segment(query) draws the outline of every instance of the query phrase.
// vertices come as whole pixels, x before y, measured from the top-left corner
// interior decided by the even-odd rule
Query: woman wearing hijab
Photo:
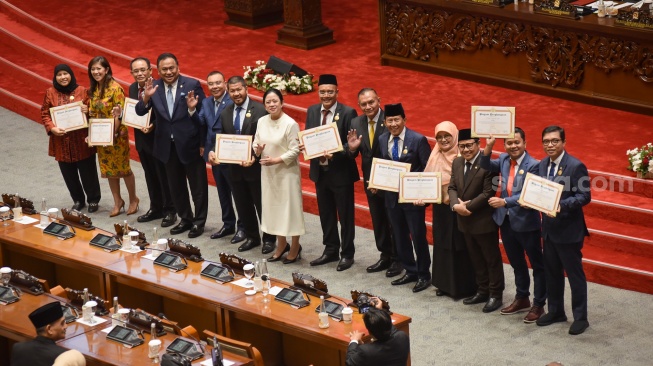
[[[54,364],[51,366],[86,366],[86,361],[84,355],[80,352],[76,350],[72,349],[63,353],[56,358]]]
[[[41,120],[50,138],[48,152],[49,156],[53,156],[58,163],[62,176],[74,203],[72,209],[79,210],[85,207],[88,201],[88,212],[97,212],[101,194],[96,165],[96,153],[95,148],[90,148],[85,141],[88,133],[88,129],[81,129],[73,131],[67,131],[56,126],[51,119],[50,108],[72,103],[83,102],[82,111],[87,114],[89,100],[86,88],[77,84],[75,76],[71,68],[65,64],[60,64],[55,67],[54,71],[53,86],[46,90],[43,104],[41,110]]]
[[[114,200],[114,207],[109,216],[114,217],[124,211],[125,203],[120,194],[120,178],[124,179],[129,195],[129,204],[127,216],[138,212],[139,206],[139,199],[136,195],[134,175],[130,168],[128,130],[126,126],[121,124],[118,118],[121,114],[125,99],[124,90],[113,78],[111,69],[108,60],[102,56],[97,56],[88,63],[88,73],[90,81],[89,95],[91,99],[90,104],[90,118],[115,118],[114,142],[113,146],[101,146],[97,148],[101,173],[103,178],[107,178]]]
[[[467,252],[463,234],[458,230],[457,225],[456,213],[451,210],[449,204],[448,187],[451,177],[452,162],[459,155],[458,144],[458,130],[454,123],[445,121],[438,124],[435,128],[436,145],[432,151],[424,172],[440,172],[442,176],[442,204],[433,204],[433,252],[432,283],[437,288],[436,295],[440,296],[447,295],[455,299],[470,296],[476,293],[475,274]]]

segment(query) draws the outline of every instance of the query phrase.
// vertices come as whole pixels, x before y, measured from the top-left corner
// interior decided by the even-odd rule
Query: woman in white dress
[[[301,184],[301,175],[298,161],[299,149],[298,137],[299,127],[297,123],[283,112],[283,97],[280,91],[274,88],[267,90],[264,96],[264,104],[269,115],[259,118],[257,130],[254,140],[255,153],[261,164],[262,209],[261,228],[266,233],[277,235],[277,248],[275,254],[267,260],[271,262],[280,260],[284,253],[288,252],[283,264],[293,263],[301,257],[301,246],[299,242],[299,236],[305,233]],[[292,236],[291,246],[286,240],[286,236]]]

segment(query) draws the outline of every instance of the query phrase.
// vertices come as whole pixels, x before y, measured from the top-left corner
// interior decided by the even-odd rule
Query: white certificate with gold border
[[[82,111],[83,102],[81,101],[56,107],[54,107],[49,109],[52,120],[56,127],[63,129],[68,132],[88,127],[86,115]]]
[[[151,108],[146,115],[140,116],[136,113],[135,108],[138,100],[133,99],[129,98],[125,98],[125,102],[123,115],[122,124],[127,126],[139,129],[139,130],[150,126],[150,117],[152,112]]]
[[[471,137],[488,137],[491,135],[496,138],[513,138],[515,125],[515,107],[485,106],[472,106],[471,111]]]
[[[105,119],[90,119],[89,123],[88,142],[89,146],[109,146],[113,145],[114,131],[114,118],[107,118]]]
[[[325,152],[330,154],[339,151],[343,151],[343,146],[339,134],[336,122],[298,132],[299,143],[304,145],[304,159],[309,160],[314,158],[323,156]]]
[[[523,206],[535,209],[551,216],[556,216],[557,211],[564,187],[564,185],[558,183],[536,175],[531,173],[527,173],[524,182],[520,197],[518,203]]]
[[[221,134],[216,134],[215,153],[217,158],[220,163],[238,164],[245,162],[250,161],[252,149],[252,135]]]
[[[370,174],[370,179],[368,183],[368,188],[372,188],[395,192],[399,192],[400,178],[400,174],[410,172],[411,167],[411,163],[403,163],[385,159],[373,158]]]
[[[420,200],[425,203],[441,203],[441,172],[410,172],[400,174],[399,196],[398,201],[400,203],[413,203]]]

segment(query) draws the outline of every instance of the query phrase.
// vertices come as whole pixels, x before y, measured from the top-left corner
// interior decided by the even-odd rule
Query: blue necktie
[[[242,109],[242,107],[237,107],[236,110],[236,114],[234,122],[234,127],[236,131],[236,134],[240,134],[241,133],[240,118],[240,113]]]
[[[548,180],[554,181],[556,165],[553,161],[551,164],[551,165],[548,175]]]
[[[394,137],[393,139],[392,154],[392,158],[394,161],[398,161],[399,157],[399,147],[398,143],[399,141],[399,137]]]
[[[172,118],[174,106],[174,98],[172,94],[172,86],[169,86],[166,94],[167,104],[169,110],[169,114],[171,118]]]

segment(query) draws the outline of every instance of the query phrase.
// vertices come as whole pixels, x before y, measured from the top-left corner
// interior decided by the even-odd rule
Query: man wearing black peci
[[[380,260],[366,268],[368,273],[386,271],[386,277],[392,277],[399,275],[402,270],[401,264],[398,260],[392,232],[385,205],[383,191],[377,191],[373,193],[368,188],[373,158],[381,157],[378,141],[378,137],[386,131],[384,123],[385,113],[380,107],[380,99],[373,88],[363,88],[358,95],[359,105],[364,114],[353,119],[352,125],[348,135],[348,152],[353,159],[360,154],[364,183],[364,188],[366,195],[377,249],[380,253]]]
[[[344,151],[311,159],[309,177],[315,183],[320,221],[323,233],[323,243],[325,247],[322,256],[310,262],[311,266],[321,265],[340,260],[337,266],[338,272],[348,269],[353,265],[355,250],[354,244],[355,232],[354,207],[354,183],[360,179],[355,161]],[[351,125],[351,121],[357,114],[354,109],[337,101],[338,93],[337,79],[335,75],[326,74],[319,77],[318,88],[320,103],[308,108],[305,128],[308,129],[336,122],[342,144],[346,150],[347,134]],[[338,220],[341,227],[340,238],[338,234]]]
[[[59,355],[67,350],[59,346],[55,342],[65,338],[66,330],[66,325],[61,305],[58,301],[54,301],[39,308],[30,313],[28,317],[36,329],[37,335],[35,339],[28,341],[14,344],[11,356],[10,366],[51,366]]]
[[[150,120],[150,126],[140,129],[134,128],[135,145],[144,173],[150,201],[150,207],[147,213],[138,217],[137,222],[147,222],[162,218],[161,227],[168,227],[173,225],[177,221],[177,217],[168,183],[164,164],[153,155],[154,137],[153,131],[156,127],[155,122],[155,115],[152,114]],[[145,82],[151,78],[152,71],[150,60],[144,57],[137,57],[131,61],[130,68],[135,81],[129,88],[129,98],[137,100],[142,100],[145,87]]]

